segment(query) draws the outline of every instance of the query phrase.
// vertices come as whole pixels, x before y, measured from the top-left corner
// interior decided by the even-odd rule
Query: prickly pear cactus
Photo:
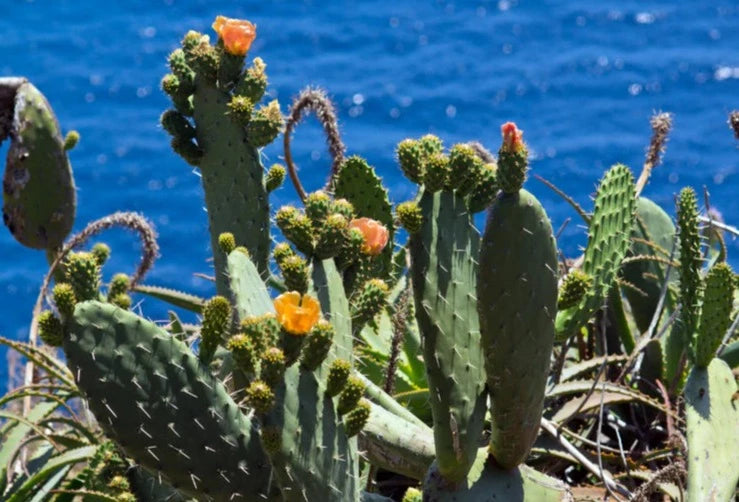
[[[693,368],[687,380],[684,390],[686,409],[688,452],[688,500],[731,500],[739,479],[739,463],[736,458],[739,447],[739,407],[736,400],[737,385],[731,370],[724,361],[714,358],[706,368]]]
[[[491,426],[490,451],[498,464],[505,469],[514,468],[525,460],[538,433],[543,406],[545,386],[554,339],[554,321],[557,310],[557,251],[549,218],[538,200],[518,183],[523,183],[524,175],[505,174],[509,182],[490,208],[482,241],[476,292],[488,387],[491,403]],[[500,157],[498,169],[501,174],[524,169],[526,163]]]
[[[434,423],[434,435],[439,473],[451,482],[463,480],[475,459],[482,429],[486,405],[483,359],[480,347],[480,336],[475,294],[479,234],[473,225],[464,199],[450,191],[434,192],[424,191],[418,205],[424,217],[422,229],[410,237],[411,272],[416,308],[416,318],[422,335],[424,360],[431,391],[430,397]]]
[[[232,232],[237,245],[245,246],[262,274],[266,274],[269,249],[269,207],[259,149],[273,140],[283,127],[278,103],[274,101],[260,108],[255,108],[262,97],[267,83],[263,62],[258,57],[246,71],[242,71],[245,53],[230,54],[222,39],[213,47],[208,36],[192,31],[183,38],[182,47],[171,54],[169,60],[172,73],[163,79],[163,88],[170,95],[176,108],[165,113],[162,118],[162,124],[173,137],[172,146],[186,161],[200,168],[208,214],[218,293],[225,296],[228,292],[228,282],[226,276],[226,255],[219,250],[218,238],[222,232]],[[213,28],[220,29],[217,20]]]
[[[196,497],[211,497],[217,500],[227,500],[235,496],[267,495],[270,467],[251,421],[231,398],[223,385],[209,373],[185,344],[150,322],[112,305],[91,301],[78,304],[63,345],[68,364],[100,425],[136,463],[165,478],[178,490]]]
[[[634,222],[636,207],[635,185],[632,173],[627,167],[621,164],[615,164],[603,177],[597,191],[594,211],[588,230],[588,241],[581,270],[593,278],[593,285],[577,306],[558,312],[556,322],[556,331],[558,339],[567,338],[586,323],[589,318],[604,304],[610,289],[614,284],[618,271],[630,245],[630,238]]]
[[[60,246],[70,231],[74,222],[76,207],[76,191],[69,161],[59,125],[52,109],[40,91],[24,78],[0,78],[0,144],[9,135],[11,139],[3,181],[3,221],[15,238],[22,244],[31,248],[52,250]]]

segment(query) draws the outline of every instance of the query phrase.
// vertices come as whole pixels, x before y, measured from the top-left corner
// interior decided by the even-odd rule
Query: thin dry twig
[[[335,177],[338,172],[343,161],[346,148],[342,141],[338,126],[336,109],[323,89],[309,87],[302,90],[293,102],[287,119],[283,142],[285,160],[291,180],[301,200],[305,200],[306,193],[299,179],[290,148],[292,134],[295,127],[308,112],[314,112],[317,118],[322,125],[327,137],[328,148],[333,160],[331,168],[331,172],[326,188],[330,192]]]
[[[584,221],[587,224],[589,224],[591,219],[590,215],[573,199],[563,191],[556,186],[551,182],[540,176],[541,175],[533,174],[534,178],[538,180],[544,184],[551,189],[571,205]]]
[[[645,162],[641,173],[636,185],[636,196],[639,196],[649,179],[652,169],[658,166],[661,161],[661,156],[664,152],[669,133],[672,127],[672,116],[668,113],[656,113],[651,117],[650,122],[652,130],[652,136],[647,150]]]

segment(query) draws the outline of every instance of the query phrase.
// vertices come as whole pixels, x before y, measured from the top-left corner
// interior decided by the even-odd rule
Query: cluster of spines
[[[479,154],[474,147],[468,144],[457,144],[452,147],[448,154],[444,154],[443,145],[440,139],[432,135],[427,135],[417,140],[407,139],[399,143],[396,150],[397,158],[402,171],[408,179],[424,187],[426,191],[435,192],[441,190],[456,191],[458,195],[465,197],[469,209],[474,212],[482,211],[492,202],[498,190],[497,168],[494,163],[486,162]],[[412,206],[407,203],[398,207],[396,211],[399,221],[410,233],[414,233],[420,226],[419,216]]]

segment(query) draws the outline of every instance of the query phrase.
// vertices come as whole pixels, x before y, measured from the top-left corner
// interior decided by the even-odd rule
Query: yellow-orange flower
[[[379,222],[370,218],[363,217],[363,218],[354,219],[349,223],[349,228],[355,228],[361,231],[364,237],[364,243],[362,247],[363,252],[371,256],[376,256],[381,253],[387,244],[389,237],[389,233],[386,227]]]
[[[225,50],[231,55],[244,56],[248,51],[252,43],[256,36],[256,26],[249,21],[229,18],[222,16],[218,16],[212,26],[215,31],[223,42]]]
[[[320,304],[316,299],[308,295],[301,296],[299,292],[295,291],[290,291],[278,296],[274,301],[274,307],[277,315],[277,319],[282,327],[291,334],[296,335],[304,335],[308,333],[318,321],[320,317]]]

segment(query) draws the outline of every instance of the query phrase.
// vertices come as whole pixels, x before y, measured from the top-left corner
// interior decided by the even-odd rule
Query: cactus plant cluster
[[[171,56],[162,87],[174,106],[160,117],[175,152],[201,171],[213,254],[215,294],[210,300],[138,282],[139,275],[116,274],[104,285],[102,271],[112,250],[100,242],[87,251],[71,251],[83,238],[63,244],[74,214],[74,186],[66,154],[76,137],[62,141],[54,116],[40,93],[23,79],[0,79],[0,137],[11,135],[5,198],[6,225],[22,243],[51,250],[56,273],[49,304],[35,319],[43,343],[64,349],[65,364],[32,345],[11,345],[37,364],[52,383],[31,380],[20,396],[53,400],[0,429],[14,447],[0,447],[0,495],[18,501],[34,490],[58,500],[161,500],[412,501],[571,500],[590,490],[643,500],[655,491],[677,498],[684,479],[690,500],[730,500],[739,478],[736,393],[736,277],[722,254],[712,260],[702,244],[698,200],[690,188],[678,196],[677,227],[663,210],[641,195],[630,169],[618,163],[607,171],[597,187],[592,214],[576,207],[587,225],[588,241],[582,257],[562,261],[550,221],[540,201],[526,187],[530,155],[516,124],[504,123],[497,157],[474,141],[448,147],[435,135],[401,141],[395,150],[400,170],[418,188],[416,197],[393,206],[374,168],[359,156],[344,157],[341,140],[330,138],[336,162],[326,188],[301,196],[302,207],[288,205],[271,212],[269,198],[295,166],[263,168],[259,150],[283,132],[283,118],[277,100],[259,107],[268,85],[264,62],[257,57],[243,68],[257,28],[249,22],[218,17],[213,26],[218,40],[190,30]],[[51,447],[38,449],[29,461],[28,476],[11,476],[6,470],[32,429],[59,447],[43,421],[62,401],[83,396],[97,424],[92,431],[70,417],[58,421],[73,428],[75,447],[55,457]],[[197,324],[183,323],[173,311],[167,324],[156,323],[131,310],[131,294],[148,294],[196,314]],[[604,417],[612,424],[637,414],[659,439],[647,439],[627,429],[606,447]],[[65,181],[54,197],[43,197],[23,176],[42,170]],[[655,451],[624,452],[621,441],[659,441]],[[322,106],[319,116],[329,134],[338,134],[332,107]],[[390,472],[403,490],[390,493],[379,481]],[[685,426],[674,421],[683,412],[670,403],[685,401]],[[474,215],[487,210],[483,232],[477,229]],[[633,475],[612,476],[622,460]],[[81,461],[88,467],[73,473],[68,467]],[[688,451],[679,443],[684,430]]]

